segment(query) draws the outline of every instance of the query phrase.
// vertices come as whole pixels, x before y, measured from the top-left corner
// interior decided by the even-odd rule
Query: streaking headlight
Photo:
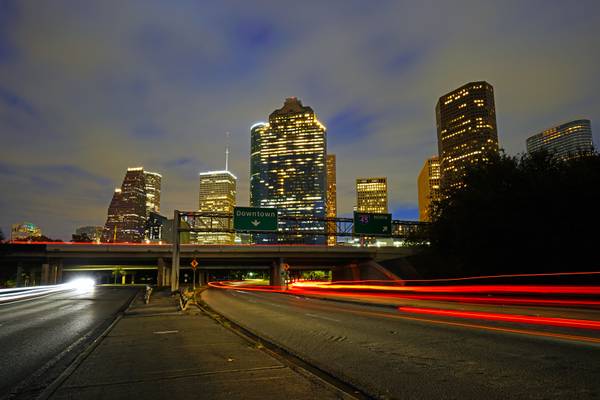
[[[83,291],[92,289],[95,285],[95,281],[93,279],[89,278],[80,278],[71,281],[67,283],[67,286],[74,289]]]

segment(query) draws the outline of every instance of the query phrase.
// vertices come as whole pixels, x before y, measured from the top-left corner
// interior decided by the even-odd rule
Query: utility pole
[[[174,292],[179,290],[179,286],[180,248],[180,213],[178,209],[174,211],[172,247],[173,246],[172,258],[171,279],[171,291]]]

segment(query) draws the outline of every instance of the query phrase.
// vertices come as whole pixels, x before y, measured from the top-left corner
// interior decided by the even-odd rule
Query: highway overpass
[[[398,278],[381,267],[378,262],[401,258],[414,254],[415,249],[406,247],[362,247],[340,246],[290,245],[181,245],[179,266],[183,269],[190,268],[190,262],[195,258],[198,263],[198,269],[201,273],[208,270],[223,269],[270,269],[273,284],[280,284],[281,269],[286,263],[291,270],[305,270],[324,269],[333,270],[334,280],[357,279],[394,279]],[[172,270],[173,245],[131,244],[33,243],[29,244],[5,244],[0,247],[0,265],[4,268],[18,268],[17,277],[24,269],[39,274],[41,284],[61,282],[63,271],[88,270],[92,269],[103,270],[120,268],[157,270],[157,285],[169,286],[175,277]]]

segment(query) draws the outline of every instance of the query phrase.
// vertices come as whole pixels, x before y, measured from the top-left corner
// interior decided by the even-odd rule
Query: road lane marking
[[[322,316],[314,314],[306,313],[305,315],[310,317],[322,319],[334,322],[341,322],[341,321],[336,319]]]
[[[177,330],[169,330],[165,331],[156,331],[152,333],[156,334],[160,334],[158,335],[167,334],[174,334],[180,332]]]

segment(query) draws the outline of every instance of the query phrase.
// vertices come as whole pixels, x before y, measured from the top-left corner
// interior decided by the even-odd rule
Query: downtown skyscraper
[[[102,235],[102,242],[131,242],[138,243],[143,241],[146,235],[148,218],[151,213],[158,213],[160,206],[160,195],[161,175],[154,172],[144,171],[143,166],[142,167],[128,168],[121,187],[116,189],[108,209],[107,218]]]
[[[122,184],[120,188],[116,188],[112,199],[108,209],[108,213],[102,237],[102,242],[141,242],[144,238],[147,215],[146,206],[146,184],[144,171],[142,167],[128,168]]]
[[[434,156],[426,160],[417,179],[418,189],[419,221],[426,222],[431,221],[431,204],[432,202],[440,199],[440,166],[438,157]]]
[[[590,120],[575,120],[547,129],[540,133],[527,138],[526,143],[528,153],[544,150],[549,152],[562,159],[567,159],[577,157],[581,155],[589,154],[593,152],[593,144],[591,126]]]
[[[145,182],[146,198],[146,202],[147,216],[151,212],[160,213],[161,189],[161,185],[162,175],[156,172],[144,171]]]
[[[276,110],[270,114],[268,123],[259,123],[252,126],[251,131],[250,205],[254,207],[265,207],[278,208],[280,216],[319,218],[326,218],[327,183],[326,172],[326,128],[317,118],[311,107],[304,106],[299,99],[292,97],[286,99],[282,108]],[[280,222],[279,229],[285,231],[299,229],[303,231],[313,230],[323,232],[325,228],[324,222],[307,220],[298,222]],[[279,241],[302,243],[325,243],[325,236],[299,235],[291,235],[284,239],[281,235]],[[261,235],[257,235],[258,241],[271,241],[274,239]]]
[[[326,213],[327,218],[337,218],[337,194],[336,171],[336,156],[333,154],[328,154],[326,159],[327,183],[327,190]],[[337,224],[333,221],[328,221],[327,224],[327,244],[331,246],[336,245],[337,239],[336,232],[337,234]]]
[[[211,217],[200,217],[196,222],[195,228],[205,229],[207,232],[196,232],[192,233],[192,241],[198,244],[233,244],[235,237],[233,231],[229,232],[217,232],[233,229],[231,218],[219,218],[219,214],[233,215],[236,199],[236,188],[237,178],[227,170],[223,171],[217,171],[203,172],[199,174],[199,196],[198,211],[213,214]]]
[[[458,188],[463,185],[462,179],[468,166],[479,162],[488,160],[491,155],[498,153],[498,139],[493,86],[486,82],[480,81],[468,83],[453,91],[439,98],[436,107],[436,114],[438,145],[438,153],[440,161],[441,186],[442,190]]]
[[[388,213],[388,204],[387,181],[387,177],[374,177],[370,178],[356,178],[356,192],[357,198],[356,207],[356,211],[361,212],[383,214]]]

